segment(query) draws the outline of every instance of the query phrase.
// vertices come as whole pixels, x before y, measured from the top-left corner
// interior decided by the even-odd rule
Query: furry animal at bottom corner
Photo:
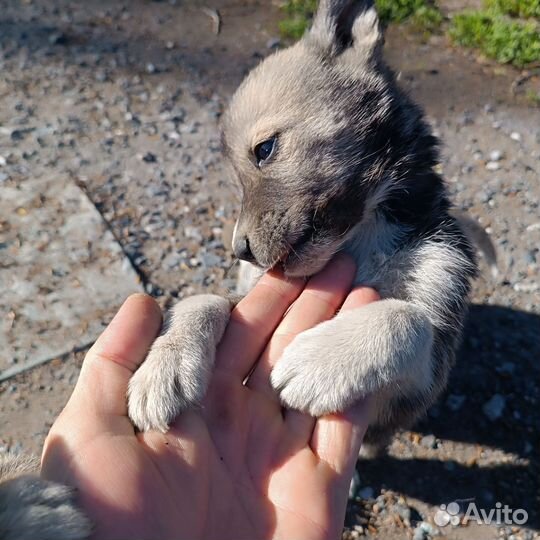
[[[234,230],[233,249],[242,262],[237,291],[245,295],[264,271],[279,264],[287,276],[311,276],[320,270],[337,252],[347,251],[357,262],[356,283],[375,287],[383,299],[360,309],[345,312],[297,336],[273,369],[270,382],[285,406],[317,416],[345,409],[364,395],[372,395],[375,403],[365,446],[367,455],[383,449],[397,428],[406,427],[425,412],[443,390],[459,344],[472,280],[476,274],[475,256],[467,232],[472,230],[490,256],[494,254],[487,236],[451,210],[444,182],[434,169],[438,161],[437,142],[418,107],[398,86],[394,75],[381,58],[382,36],[373,3],[366,0],[321,0],[311,28],[299,42],[268,57],[247,76],[234,95],[222,120],[222,145],[234,182],[242,192],[241,211]],[[132,420],[141,429],[165,429],[175,415],[203,399],[214,360],[214,350],[227,324],[231,306],[224,298],[204,294],[181,301],[171,310],[166,327],[129,385],[129,410]],[[194,354],[188,344],[196,339],[202,353]]]

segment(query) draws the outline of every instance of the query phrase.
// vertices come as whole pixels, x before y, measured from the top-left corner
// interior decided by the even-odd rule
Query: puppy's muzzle
[[[236,234],[233,240],[233,250],[235,254],[239,259],[252,263],[256,263],[256,259],[252,252],[249,239],[247,235]]]

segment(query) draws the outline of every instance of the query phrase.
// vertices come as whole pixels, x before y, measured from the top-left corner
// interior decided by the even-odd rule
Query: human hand
[[[268,538],[290,540],[338,538],[343,522],[349,484],[367,422],[367,400],[347,412],[315,419],[294,411],[283,411],[269,384],[270,369],[296,334],[334,315],[337,309],[354,309],[379,298],[373,289],[359,288],[348,294],[355,272],[353,261],[340,255],[320,273],[305,284],[300,280],[286,280],[275,273],[266,274],[248,296],[237,305],[220,345],[211,384],[202,407],[180,415],[166,434],[156,432],[136,433],[127,416],[126,394],[129,378],[143,360],[160,327],[161,317],[157,304],[149,297],[137,294],[129,298],[86,357],[73,395],[49,432],[44,449],[41,474],[46,478],[78,488],[80,503],[95,525],[95,537],[101,540],[130,538],[145,539],[209,539],[260,540]]]

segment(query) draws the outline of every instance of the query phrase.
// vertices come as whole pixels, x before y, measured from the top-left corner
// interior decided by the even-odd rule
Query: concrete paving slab
[[[1,187],[0,210],[0,338],[0,381],[16,373],[86,345],[94,340],[102,330],[105,316],[131,293],[143,290],[137,275],[99,213],[80,188],[67,178],[50,176],[31,180],[10,180]]]

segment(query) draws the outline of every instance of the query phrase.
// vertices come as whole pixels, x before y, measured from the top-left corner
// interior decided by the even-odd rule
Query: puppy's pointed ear
[[[314,17],[312,28],[304,38],[311,46],[315,47],[325,54],[331,56],[339,55],[348,49],[353,49],[367,60],[376,57],[382,44],[382,34],[379,27],[379,22],[373,0],[320,0],[318,9]]]

